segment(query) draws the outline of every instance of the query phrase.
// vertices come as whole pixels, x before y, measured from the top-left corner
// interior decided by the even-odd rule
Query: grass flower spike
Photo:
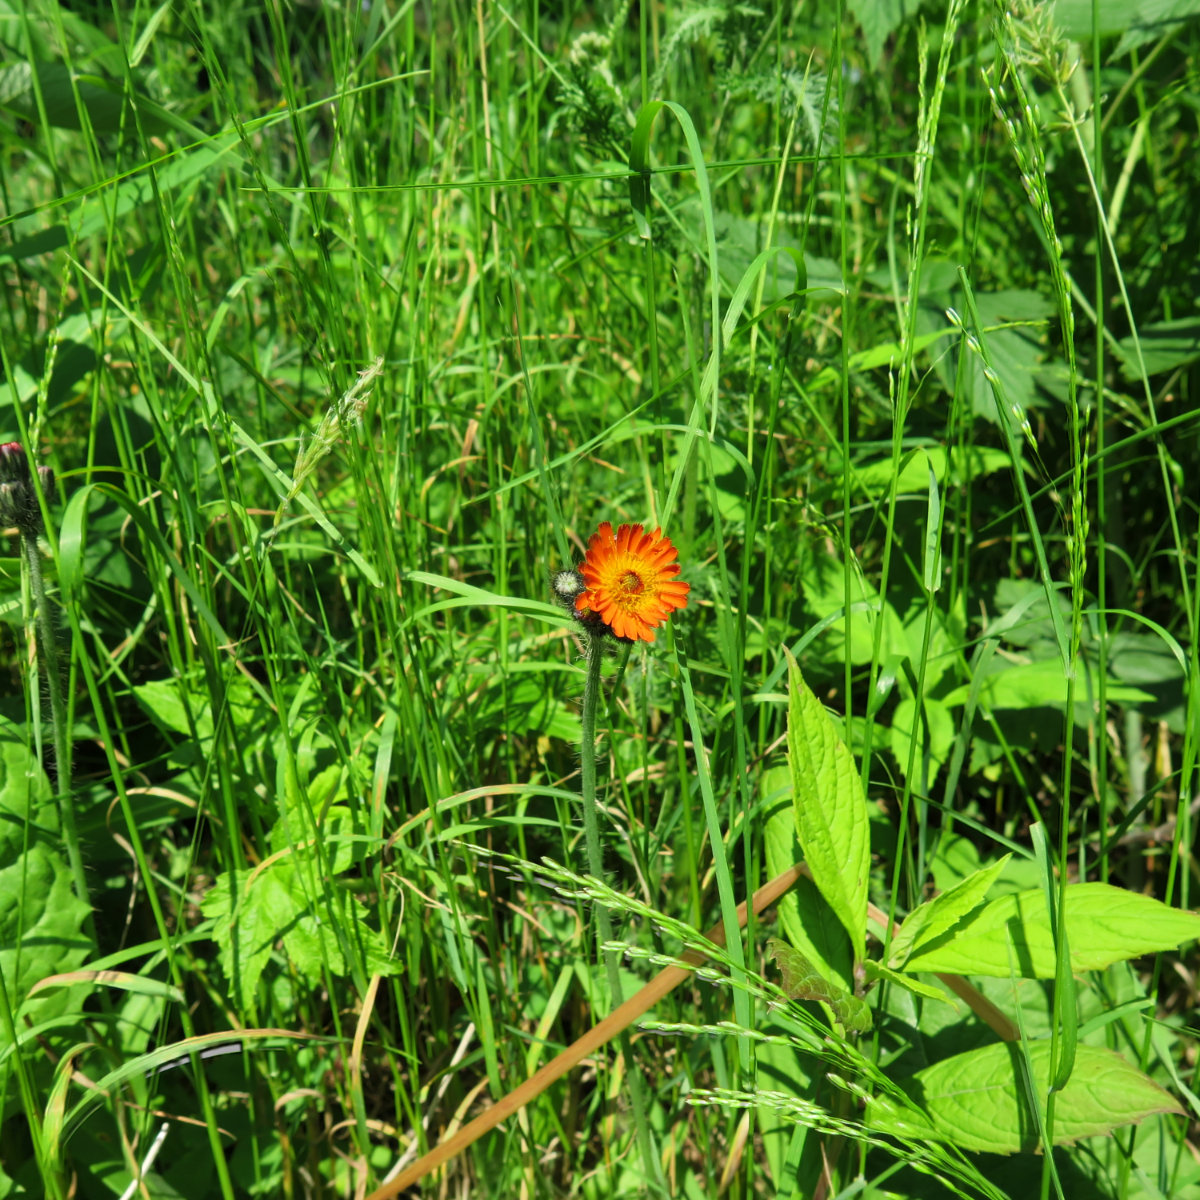
[[[585,616],[595,612],[619,639],[655,641],[655,628],[663,623],[675,609],[686,607],[689,584],[676,578],[680,571],[674,546],[658,529],[646,534],[642,525],[621,524],[615,533],[610,522],[603,522],[590,540],[586,556],[579,570],[587,589],[575,599],[576,611]]]

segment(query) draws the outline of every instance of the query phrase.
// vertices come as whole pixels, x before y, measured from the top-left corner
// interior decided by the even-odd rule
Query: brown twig
[[[681,957],[686,966],[670,966],[663,969],[648,984],[540,1070],[482,1114],[370,1195],[366,1200],[388,1200],[466,1149],[482,1135],[526,1105],[588,1056],[610,1041],[659,1002],[704,962],[705,956],[697,951],[690,951]],[[794,865],[756,892],[749,905],[744,901],[737,910],[739,928],[745,926],[749,906],[757,915],[787,892],[805,872],[802,866]],[[717,946],[725,945],[724,926],[719,924],[706,932],[705,939]]]
[[[665,967],[641,990],[501,1100],[367,1197],[367,1200],[389,1200],[466,1149],[481,1136],[530,1102],[574,1067],[634,1023],[689,976],[695,968],[703,964],[706,956],[698,951],[688,951],[680,960],[687,965]],[[937,977],[1004,1041],[1015,1041],[1020,1036],[1010,1019],[962,977],[938,973]],[[745,927],[748,907],[757,915],[784,895],[808,870],[802,863],[792,866],[754,893],[749,905],[744,901],[737,909],[738,927]],[[704,935],[709,942],[721,948],[725,943],[724,924],[717,924]],[[887,915],[871,904],[868,908],[873,919],[886,926]]]

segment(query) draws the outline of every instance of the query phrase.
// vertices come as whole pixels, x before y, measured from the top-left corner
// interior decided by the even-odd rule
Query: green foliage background
[[[1036,887],[1046,867],[1191,907],[1197,740],[1200,202],[1197,4],[892,5],[425,3],[76,5],[0,2],[0,434],[57,472],[42,551],[55,591],[73,760],[64,796],[15,530],[0,563],[0,769],[0,1196],[121,1196],[142,1173],[148,1196],[360,1195],[526,1077],[612,1007],[587,890],[543,862],[584,870],[577,789],[580,653],[547,584],[603,520],[661,524],[678,548],[691,599],[647,652],[613,656],[601,712],[607,880],[631,992],[675,942],[633,904],[702,930],[718,918],[718,863],[744,898],[767,878],[770,815],[791,801],[785,764],[786,646],[853,749],[871,806],[872,901],[897,916],[1010,851],[997,891]],[[1195,1127],[1194,946],[1096,973],[1077,999],[1085,1033],[1167,1087],[1186,1110],[1043,1156],[921,1155],[918,1145],[868,1129],[859,1099],[981,1041],[970,1016],[873,989],[877,1035],[841,1064],[751,1038],[777,1020],[761,989],[769,928],[751,923],[736,988],[695,980],[653,1014],[682,1036],[638,1035],[631,1063],[613,1048],[451,1164],[443,1186],[478,1196],[813,1195],[826,1161],[831,1195],[863,1179],[864,1195],[1186,1195],[1200,1184],[1185,1140]],[[1009,979],[980,986],[1038,1035],[1064,1019],[1062,988]],[[830,977],[856,982],[833,919],[809,934]],[[72,885],[72,853],[84,864],[86,903]]]

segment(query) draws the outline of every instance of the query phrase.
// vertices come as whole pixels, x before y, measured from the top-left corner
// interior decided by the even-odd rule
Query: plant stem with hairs
[[[587,664],[581,721],[581,785],[588,873],[603,882],[603,858],[596,793],[596,716],[601,686],[601,667],[606,639],[611,637],[628,645],[655,641],[655,630],[677,609],[687,607],[688,584],[680,580],[675,548],[658,528],[648,533],[642,525],[621,524],[616,530],[605,520],[589,540],[586,558],[580,568],[557,572],[552,581],[553,592],[582,629],[579,639]],[[645,1169],[653,1173],[656,1190],[666,1195],[666,1185],[652,1139],[643,1082],[633,1058],[629,1034],[623,1027],[618,1035],[627,1070],[636,1136]],[[612,916],[606,905],[596,904],[599,941],[614,1010],[623,1004],[619,952],[602,949],[613,942]]]

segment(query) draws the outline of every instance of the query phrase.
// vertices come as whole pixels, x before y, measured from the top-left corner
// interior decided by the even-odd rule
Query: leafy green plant
[[[790,659],[788,745],[793,805],[775,814],[767,830],[775,861],[787,856],[794,835],[803,850],[815,887],[782,911],[790,945],[777,951],[789,995],[822,1004],[838,1028],[867,1031],[871,1010],[884,1026],[910,1006],[896,995],[905,992],[932,1008],[956,1003],[920,976],[984,976],[1002,980],[1056,980],[1055,1039],[1024,1027],[1020,1001],[1009,1018],[998,1017],[993,1003],[960,983],[956,993],[1006,1041],[949,1054],[911,1074],[888,1072],[922,1114],[921,1133],[967,1150],[1011,1153],[1103,1135],[1156,1114],[1183,1115],[1183,1107],[1146,1073],[1104,1043],[1122,1009],[1100,1010],[1082,1030],[1075,1011],[1077,976],[1200,938],[1200,916],[1104,883],[1071,883],[1060,893],[1049,885],[987,898],[1009,864],[1009,855],[971,873],[943,893],[914,907],[896,929],[886,920],[876,931],[884,946],[880,959],[867,959],[865,948],[870,870],[867,803],[852,757],[829,717]],[[912,1136],[917,1132],[912,1112],[883,1097],[868,1104],[867,1127]],[[864,978],[875,993],[893,992],[882,1004],[860,998]],[[937,1028],[942,1041],[955,1028],[939,1017]],[[841,934],[831,938],[828,912],[836,917]],[[961,1020],[954,1040],[971,1039]],[[909,1036],[921,1037],[919,1009],[916,1029]]]

